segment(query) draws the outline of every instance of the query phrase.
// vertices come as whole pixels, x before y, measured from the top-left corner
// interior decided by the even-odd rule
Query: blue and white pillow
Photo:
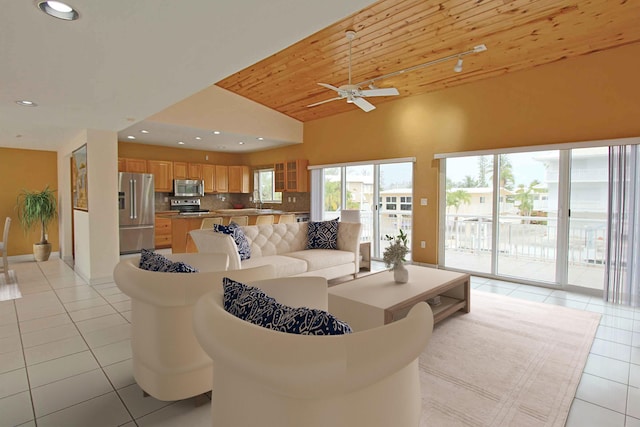
[[[266,328],[282,332],[306,335],[338,335],[350,333],[353,331],[348,324],[336,318],[332,315],[322,310],[303,307],[296,308],[281,304],[258,288],[245,285],[225,277],[223,281],[224,293],[224,307],[227,312],[241,319]]]
[[[214,231],[226,234],[231,235],[235,242],[238,249],[238,252],[241,260],[245,260],[250,258],[251,254],[250,245],[243,231],[238,224],[232,222],[227,226],[215,224],[213,226]]]
[[[319,222],[308,222],[308,232],[307,249],[337,249],[337,239],[339,223],[338,217],[334,220]]]
[[[191,273],[198,272],[197,269],[181,261],[177,262],[173,262],[169,259],[162,255],[146,249],[142,249],[139,264],[139,268],[150,271],[180,273]]]

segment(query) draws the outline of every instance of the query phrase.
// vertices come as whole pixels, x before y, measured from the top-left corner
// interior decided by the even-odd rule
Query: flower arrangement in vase
[[[385,235],[385,239],[391,244],[383,251],[383,260],[387,268],[391,267],[394,273],[394,280],[398,283],[406,283],[408,280],[408,270],[404,267],[405,258],[409,251],[408,244],[408,235],[400,228],[398,236]]]

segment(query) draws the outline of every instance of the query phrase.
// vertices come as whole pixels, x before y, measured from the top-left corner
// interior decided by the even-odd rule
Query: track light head
[[[460,57],[459,57],[457,62],[453,69],[456,73],[462,72],[463,68],[463,59]]]

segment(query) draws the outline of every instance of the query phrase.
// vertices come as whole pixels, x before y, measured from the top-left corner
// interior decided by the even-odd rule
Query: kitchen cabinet
[[[143,159],[125,158],[118,158],[118,171],[120,172],[147,173],[147,161]]]
[[[188,166],[188,179],[197,179],[202,180],[203,178],[202,168],[203,164],[193,163],[189,163]]]
[[[170,248],[172,242],[171,219],[169,218],[158,215],[156,215],[155,220],[155,249],[164,248]]]
[[[286,188],[285,179],[286,181],[285,167],[285,163],[276,163],[274,166],[274,192],[284,192]]]
[[[215,176],[215,169],[216,169],[215,165],[203,164],[202,167],[202,178],[204,181],[204,189],[205,193],[212,193],[216,192],[215,183],[216,185]]]
[[[147,163],[148,167],[148,171],[154,175],[154,180],[155,192],[173,192],[173,162],[169,161],[153,160],[148,160]]]
[[[221,193],[229,193],[228,178],[228,166],[216,165],[215,168],[215,180],[216,184],[215,187],[215,191]]]
[[[173,162],[173,171],[174,179],[188,179],[188,171],[189,173],[188,163],[184,162]]]
[[[228,166],[228,185],[229,193],[250,193],[250,172],[248,166]]]
[[[308,170],[307,172],[308,161],[304,159],[298,159],[274,164],[274,190],[277,192],[308,192]]]

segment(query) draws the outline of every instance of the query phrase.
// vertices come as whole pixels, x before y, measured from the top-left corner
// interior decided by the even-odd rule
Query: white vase
[[[409,272],[408,271],[402,262],[398,263],[396,263],[393,268],[394,277],[394,281],[399,284],[403,284],[408,282],[408,276]]]

